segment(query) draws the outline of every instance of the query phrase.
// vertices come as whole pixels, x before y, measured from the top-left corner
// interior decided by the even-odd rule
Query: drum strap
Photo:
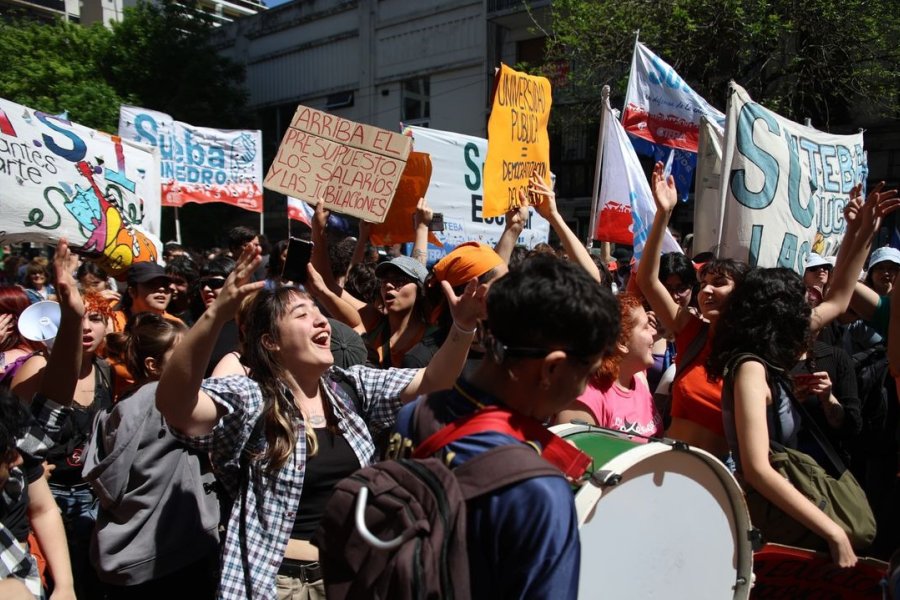
[[[537,420],[517,414],[499,406],[489,406],[465,416],[444,427],[424,440],[413,453],[413,458],[426,458],[435,454],[442,448],[461,438],[483,432],[497,432],[505,434],[524,442],[537,441],[542,449],[540,453],[542,457],[560,470],[569,480],[578,481],[592,463],[592,458],[547,429]]]

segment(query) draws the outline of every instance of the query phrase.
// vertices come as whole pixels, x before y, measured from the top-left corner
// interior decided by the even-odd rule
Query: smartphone
[[[289,240],[288,250],[284,263],[281,276],[285,280],[301,284],[305,284],[307,279],[307,266],[310,261],[313,247],[313,242],[291,237]]]
[[[431,223],[429,227],[429,231],[437,231],[441,232],[444,231],[444,218],[442,213],[433,213]]]

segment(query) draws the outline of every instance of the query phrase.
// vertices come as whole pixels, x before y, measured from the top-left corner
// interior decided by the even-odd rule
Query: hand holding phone
[[[429,226],[429,231],[436,231],[440,232],[444,231],[444,218],[442,213],[433,213],[431,222]]]
[[[296,283],[305,284],[307,279],[307,265],[309,264],[313,247],[313,243],[302,239],[291,237],[289,240],[288,250],[281,273],[282,279]]]

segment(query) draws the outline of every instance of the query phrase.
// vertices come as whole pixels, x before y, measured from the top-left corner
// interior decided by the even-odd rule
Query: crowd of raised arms
[[[0,598],[225,598],[325,598],[320,524],[336,483],[383,458],[395,431],[416,446],[427,436],[417,424],[424,409],[437,429],[493,405],[542,428],[576,420],[621,432],[637,443],[667,436],[720,457],[747,493],[799,523],[798,535],[783,540],[781,531],[761,531],[764,539],[828,552],[838,567],[854,566],[859,551],[888,560],[900,545],[897,376],[900,370],[900,301],[893,301],[900,250],[871,247],[882,218],[900,205],[896,192],[877,185],[865,198],[857,185],[845,210],[846,232],[836,258],[808,255],[803,275],[782,268],[756,268],[731,259],[660,252],[678,195],[658,163],[651,178],[657,213],[639,265],[611,265],[585,248],[559,215],[551,188],[532,178],[528,204],[507,214],[505,230],[495,248],[476,242],[463,243],[429,268],[426,247],[432,213],[423,199],[414,214],[415,242],[409,256],[373,250],[365,221],[356,239],[332,228],[321,202],[305,235],[314,244],[302,285],[282,276],[289,242],[273,244],[244,226],[229,231],[229,247],[200,254],[168,243],[164,265],[136,263],[118,283],[60,241],[54,249],[3,249],[0,325]],[[581,554],[571,482],[561,476],[543,475],[522,479],[468,503],[466,537],[472,598],[576,598]],[[771,440],[817,455],[809,427],[788,397],[800,402],[862,485],[877,519],[878,534],[871,548],[855,548],[844,529],[773,469],[768,458]],[[450,442],[435,454],[455,467],[494,448],[523,443],[502,431],[482,431]],[[17,325],[25,308],[44,300],[57,300],[61,319],[52,345],[26,339]],[[516,244],[531,209],[547,219],[562,247],[523,248]]]

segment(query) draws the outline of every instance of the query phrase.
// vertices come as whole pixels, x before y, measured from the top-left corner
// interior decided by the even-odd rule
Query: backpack
[[[580,478],[592,460],[532,419],[514,414],[503,408],[488,407],[456,421],[432,434],[415,451],[412,458],[385,461],[359,470],[337,484],[313,540],[319,549],[327,596],[331,600],[362,598],[400,600],[417,598],[468,599],[471,594],[466,532],[466,501],[533,477],[548,476]],[[533,439],[541,443],[543,454],[539,455],[531,445],[514,444],[495,447],[472,458],[452,470],[441,458],[427,457],[457,439],[483,431],[497,431],[511,435],[522,441]],[[413,416],[417,424],[429,419],[421,401]]]

